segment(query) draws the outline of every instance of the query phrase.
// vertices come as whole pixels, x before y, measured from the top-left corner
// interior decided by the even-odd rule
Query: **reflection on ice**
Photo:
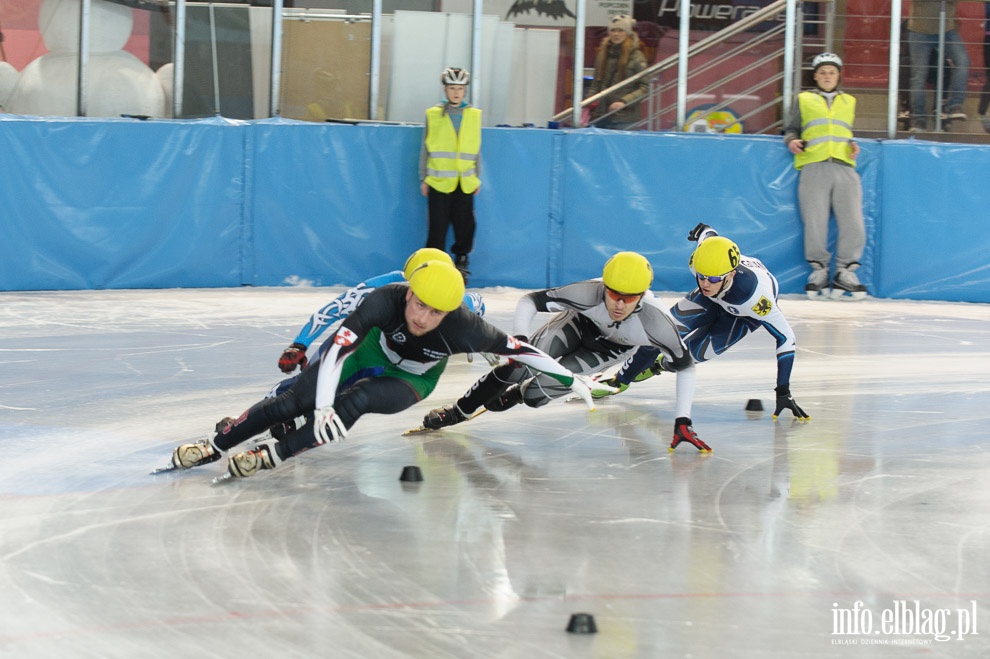
[[[0,360],[3,364],[0,481],[0,609],[3,656],[320,656],[362,657],[721,656],[731,647],[737,656],[836,656],[833,614],[860,601],[878,617],[900,599],[927,608],[967,609],[977,623],[990,621],[987,414],[990,403],[990,311],[986,306],[873,300],[856,303],[783,300],[799,338],[792,390],[813,421],[803,425],[744,410],[749,399],[773,400],[774,358],[770,338],[755,334],[718,359],[699,366],[694,426],[715,452],[668,451],[675,380],[662,374],[602,403],[596,412],[566,401],[490,414],[438,433],[401,437],[430,408],[457,398],[488,366],[483,360],[452,362],[433,396],[402,415],[364,417],[343,444],[322,447],[248,481],[210,488],[223,463],[153,478],[146,473],[166,461],[174,444],[204,434],[223,416],[238,414],[281,377],[275,361],[302,321],[328,297],[325,289],[188,290],[0,294]],[[954,658],[987,656],[985,634],[932,642],[932,634],[878,635],[874,639],[928,641],[927,653]],[[489,319],[507,328],[519,290],[484,290]],[[578,637],[563,631],[571,613],[593,612],[599,633]],[[406,465],[419,466],[425,480],[410,489],[397,479]],[[876,645],[855,650],[865,656],[902,656],[908,649]]]

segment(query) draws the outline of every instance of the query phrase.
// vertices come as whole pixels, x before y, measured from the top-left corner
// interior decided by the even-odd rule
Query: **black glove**
[[[287,349],[286,347],[278,361],[278,366],[280,370],[286,373],[290,373],[298,366],[302,369],[306,367],[308,360],[306,356],[307,347],[294,341]]]
[[[710,231],[714,232],[709,225],[702,222],[700,222],[688,233],[688,240],[694,242],[698,242],[699,240],[705,232]]]
[[[775,421],[784,409],[791,410],[795,418],[806,421],[810,421],[811,417],[805,413],[792,397],[788,385],[780,385],[775,388],[776,396],[776,406],[772,417]]]

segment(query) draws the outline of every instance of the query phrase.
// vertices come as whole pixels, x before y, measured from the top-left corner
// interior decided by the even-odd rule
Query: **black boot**
[[[423,422],[423,427],[434,430],[453,425],[462,422],[467,418],[460,410],[455,403],[431,410],[425,416]]]
[[[470,275],[471,274],[468,268],[469,261],[468,260],[468,255],[456,255],[454,263],[455,267],[461,274],[466,286]]]

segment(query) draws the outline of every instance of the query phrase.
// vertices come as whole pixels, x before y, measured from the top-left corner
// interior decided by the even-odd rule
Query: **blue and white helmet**
[[[464,301],[469,310],[476,314],[480,317],[484,317],[486,309],[483,297],[478,293],[474,292],[466,293]]]

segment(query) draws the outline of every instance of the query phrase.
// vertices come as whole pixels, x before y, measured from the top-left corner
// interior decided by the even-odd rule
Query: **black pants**
[[[990,32],[984,38],[983,48],[984,66],[989,69],[986,73],[986,79],[979,98],[978,111],[979,115],[984,115],[990,107]]]
[[[308,420],[302,427],[286,435],[277,445],[280,458],[285,459],[318,445],[313,428],[318,367],[308,367],[303,370],[289,389],[276,396],[266,398],[251,406],[236,422],[220,433],[214,441],[217,447],[225,451],[263,432],[273,425],[288,422],[303,416]],[[419,401],[419,396],[410,384],[398,378],[385,376],[364,378],[339,389],[335,398],[334,407],[345,427],[350,429],[359,418],[366,413],[393,414],[406,409]]]
[[[450,193],[439,192],[431,187],[428,192],[428,216],[429,224],[427,242],[425,246],[446,251],[446,239],[449,227],[453,226],[454,242],[450,251],[456,256],[466,256],[472,252],[476,225],[474,211],[473,194],[467,194],[458,187]]]
[[[631,347],[617,344],[605,338],[591,320],[574,310],[569,310],[556,314],[532,336],[531,344],[547,353],[563,366],[575,374],[588,374],[595,373],[621,361],[621,357],[630,351]],[[524,403],[530,407],[540,407],[559,397],[569,394],[571,390],[550,376],[536,372],[518,363],[510,362],[493,369],[479,379],[465,395],[457,401],[458,408],[466,414],[470,414],[490,400],[502,394],[513,384],[524,384]]]

